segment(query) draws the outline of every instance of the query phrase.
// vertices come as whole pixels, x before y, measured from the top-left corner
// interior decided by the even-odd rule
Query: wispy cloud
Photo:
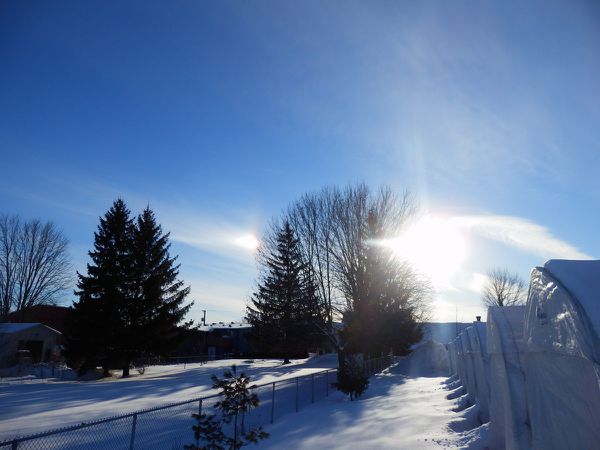
[[[473,272],[470,276],[470,278],[466,284],[466,289],[476,294],[481,294],[483,287],[488,280],[488,276],[477,272]]]
[[[521,217],[494,215],[473,215],[471,216],[460,216],[453,219],[457,224],[482,237],[497,241],[526,252],[548,258],[585,259],[592,259],[592,257],[571,244],[553,235],[550,230],[543,226]]]
[[[246,261],[250,263],[254,261],[254,249],[252,243],[256,243],[257,228],[243,219],[234,221],[218,216],[213,217],[192,215],[186,216],[179,214],[173,215],[168,213],[163,215],[164,229],[170,231],[173,240],[193,247],[200,250],[220,255],[227,258]]]
[[[191,279],[192,291],[190,297],[195,303],[190,312],[190,317],[199,324],[203,309],[207,311],[207,322],[212,322],[216,320],[241,320],[245,313],[246,302],[251,292],[251,285],[226,284],[218,283],[213,280],[202,277]]]

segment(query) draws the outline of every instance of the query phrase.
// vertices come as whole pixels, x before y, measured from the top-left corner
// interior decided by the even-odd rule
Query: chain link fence
[[[182,449],[184,445],[192,443],[193,439],[192,427],[195,423],[192,417],[193,413],[213,411],[214,404],[219,401],[221,395],[213,395],[134,412],[22,437],[15,438],[0,442],[0,450],[22,450],[26,449],[53,450],[157,449]],[[264,426],[273,423],[286,414],[297,412],[306,406],[326,397],[335,390],[332,384],[337,382],[337,369],[329,369],[302,376],[254,386],[253,390],[258,396],[260,401],[259,406],[248,413],[243,419],[244,427]],[[364,361],[364,369],[370,375],[382,370],[393,362],[390,356]]]

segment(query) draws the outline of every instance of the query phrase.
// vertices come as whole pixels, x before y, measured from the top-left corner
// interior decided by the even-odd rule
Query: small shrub
[[[367,388],[369,383],[368,376],[363,369],[363,366],[356,355],[352,355],[348,356],[344,356],[343,361],[338,370],[338,382],[334,384],[336,388],[341,391],[350,396],[350,400],[352,401],[362,395]]]
[[[243,373],[237,375],[235,366],[230,370],[225,371],[222,378],[213,376],[213,387],[220,389],[224,399],[214,405],[217,414],[191,414],[198,423],[192,427],[194,433],[195,443],[183,447],[188,450],[236,450],[251,443],[256,443],[260,440],[268,438],[268,434],[260,427],[244,431],[243,421],[240,427],[239,418],[250,410],[259,406],[258,396],[249,390],[254,386],[249,386],[250,378]],[[233,436],[227,436],[223,430],[223,424],[233,424]]]

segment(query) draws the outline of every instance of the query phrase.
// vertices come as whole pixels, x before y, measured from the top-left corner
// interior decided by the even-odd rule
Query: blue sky
[[[172,232],[174,253],[179,254],[182,278],[191,284],[196,310],[208,309],[208,320],[239,320],[256,275],[252,252],[235,244],[235,239],[252,232],[259,235],[265,224],[301,194],[327,185],[363,181],[412,191],[425,212],[453,223],[467,242],[466,254],[447,285],[439,287],[434,304],[437,320],[469,319],[482,310],[476,288],[490,266],[508,266],[527,278],[530,268],[551,257],[600,257],[600,238],[597,231],[600,217],[600,5],[593,1],[496,2],[322,1],[35,2],[5,0],[0,7],[0,211],[52,220],[66,231],[76,267],[84,268],[98,220],[118,195],[137,213],[149,203],[166,229]]]

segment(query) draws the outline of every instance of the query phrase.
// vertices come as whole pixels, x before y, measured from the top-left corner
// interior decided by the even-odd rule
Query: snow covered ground
[[[463,387],[436,372],[445,371],[444,366],[432,365],[430,359],[437,360],[436,346],[423,346],[402,363],[371,378],[369,389],[358,401],[351,402],[341,392],[333,392],[312,404],[306,399],[298,413],[294,413],[293,401],[284,399],[295,391],[292,385],[277,392],[283,402],[276,405],[276,423],[265,427],[272,436],[259,444],[258,449],[279,449],[284,447],[292,449],[415,449],[462,448],[474,450],[484,450],[487,437],[487,426],[479,426],[477,406],[467,407]],[[334,354],[308,360],[297,360],[283,367],[280,360],[258,360],[254,362],[238,360],[214,361],[204,365],[197,364],[149,367],[145,374],[128,379],[114,379],[91,382],[63,382],[25,379],[20,381],[4,379],[0,384],[0,439],[37,432],[159,405],[212,394],[210,377],[235,364],[258,384],[314,373],[337,365],[337,358]],[[191,441],[190,409],[178,419],[170,414],[146,415],[137,425],[145,430],[139,435],[141,448],[156,448],[157,438],[163,438],[174,447]],[[80,435],[66,435],[72,442],[64,448],[78,448],[76,442],[104,440],[107,444],[122,441],[122,434],[129,437],[130,419],[94,428]],[[177,420],[182,420],[183,428],[178,436],[168,437],[175,427]],[[412,371],[417,366],[426,367],[427,377]],[[266,408],[268,414],[271,409],[268,394]],[[310,397],[309,391],[304,390],[301,397]],[[288,406],[287,412],[280,409],[284,405]]]
[[[0,384],[0,440],[80,423],[174,402],[184,401],[213,393],[211,375],[220,375],[233,364],[251,376],[253,383],[260,384],[309,374],[337,366],[337,355],[327,355],[317,358],[293,361],[287,365],[282,365],[281,360],[257,360],[252,362],[243,360],[222,360],[199,364],[160,366],[150,366],[142,376],[133,371],[133,377],[126,379],[115,378],[88,382],[42,380],[29,378],[15,379],[1,379]]]
[[[373,377],[368,390],[358,401],[351,402],[339,392],[313,405],[308,406],[297,414],[287,416],[278,423],[267,427],[271,437],[258,445],[259,450],[288,448],[293,449],[438,449],[443,448],[480,450],[485,448],[487,425],[478,426],[476,406],[464,409],[465,398],[460,396],[460,389],[450,390],[455,386],[445,384],[446,377],[428,377],[410,378],[393,369]],[[456,397],[452,401],[446,397]]]

